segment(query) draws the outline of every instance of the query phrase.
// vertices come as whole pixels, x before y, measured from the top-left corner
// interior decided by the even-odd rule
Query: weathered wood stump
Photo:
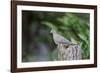
[[[58,47],[58,60],[81,60],[82,59],[81,50],[80,46],[76,44],[66,45],[68,44],[59,44]]]

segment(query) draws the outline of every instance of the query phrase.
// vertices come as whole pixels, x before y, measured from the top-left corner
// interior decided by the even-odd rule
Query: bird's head
[[[50,32],[51,33],[56,33],[56,31],[52,29]]]

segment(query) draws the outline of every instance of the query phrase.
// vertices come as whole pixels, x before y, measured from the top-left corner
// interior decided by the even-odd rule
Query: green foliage
[[[41,58],[41,62],[42,61],[46,60],[47,61],[57,60],[57,55],[58,51],[57,50],[57,46],[54,42],[52,35],[51,36],[50,32],[53,28],[55,30],[64,37],[69,40],[75,44],[79,44],[81,46],[82,52],[82,58],[85,59],[89,59],[90,57],[90,38],[89,38],[90,33],[89,29],[90,31],[90,22],[89,24],[90,15],[87,13],[78,13],[62,12],[51,12],[35,11],[24,11],[23,14],[23,24],[22,22],[23,26],[22,28],[23,36],[23,60],[24,62],[35,61],[40,61]],[[44,56],[44,53],[43,48],[46,47],[45,52],[46,53]],[[41,51],[42,48],[42,53]],[[47,57],[45,58],[43,57]],[[44,60],[42,59],[44,58]]]

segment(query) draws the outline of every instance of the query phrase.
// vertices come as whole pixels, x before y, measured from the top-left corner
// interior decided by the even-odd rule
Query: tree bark
[[[66,45],[68,44],[59,44],[58,47],[58,60],[81,60],[82,59],[81,50],[80,46],[76,44]]]

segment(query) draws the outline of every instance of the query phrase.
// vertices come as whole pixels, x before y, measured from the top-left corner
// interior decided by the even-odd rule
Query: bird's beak
[[[52,33],[52,30],[49,32]]]

